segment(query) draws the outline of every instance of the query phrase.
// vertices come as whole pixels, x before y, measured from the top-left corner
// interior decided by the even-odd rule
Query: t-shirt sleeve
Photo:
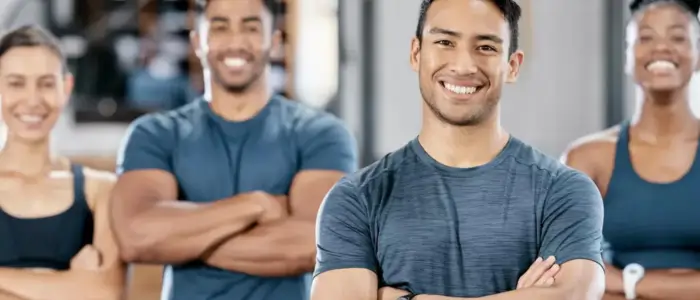
[[[120,175],[126,172],[135,170],[156,169],[172,172],[171,157],[174,144],[172,121],[165,116],[147,115],[136,120],[131,124],[123,141],[117,157],[117,173]]]
[[[573,259],[585,259],[593,261],[604,267],[602,259],[602,247],[603,205],[600,193],[593,182],[585,174],[569,169],[557,176],[550,188],[544,204],[542,223],[542,242],[539,255],[544,258],[553,255],[557,258],[557,263],[562,264]]]
[[[353,136],[344,124],[338,119],[329,115],[321,115],[307,122],[299,132],[299,142],[301,149],[301,163],[300,170],[333,170],[348,173],[354,172],[357,168],[358,162],[357,148],[355,140]]]
[[[317,251],[315,272],[314,277],[325,272],[338,269],[361,268],[377,272],[377,263],[369,227],[367,203],[359,199],[357,186],[347,177],[340,180],[327,195],[322,204],[318,215],[316,229]]]

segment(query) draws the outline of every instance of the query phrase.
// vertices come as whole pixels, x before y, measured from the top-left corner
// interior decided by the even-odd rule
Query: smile
[[[440,85],[449,93],[460,98],[465,98],[476,93],[481,90],[484,86],[467,85],[463,85],[451,83],[440,81]]]

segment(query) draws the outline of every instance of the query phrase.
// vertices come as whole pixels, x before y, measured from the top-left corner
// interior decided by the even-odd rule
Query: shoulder
[[[611,165],[614,161],[615,150],[620,130],[620,126],[615,126],[605,130],[588,135],[578,139],[569,145],[562,155],[561,160],[568,165],[584,172],[590,176],[596,175],[601,169]]]
[[[117,180],[116,173],[93,169],[88,167],[83,167],[83,172],[85,180],[85,192],[88,203],[92,210],[94,211],[97,206],[109,200],[111,192]]]
[[[390,189],[393,185],[399,172],[410,167],[409,165],[417,163],[418,159],[409,144],[393,152],[387,154],[373,163],[347,176],[346,177],[346,184],[353,187],[359,196],[369,199],[368,195],[378,195],[377,191],[386,190]]]
[[[159,112],[149,113],[139,117],[131,123],[129,131],[134,131],[136,130],[157,133],[172,132],[185,123],[190,123],[203,114],[201,107],[203,100],[198,100],[176,109]]]
[[[310,137],[322,134],[333,133],[331,134],[345,133],[349,134],[349,130],[341,119],[330,113],[316,108],[311,107],[303,103],[296,101],[292,101],[280,96],[275,96],[274,101],[278,101],[280,107],[279,112],[282,116],[278,116],[279,119],[287,122],[291,127],[294,133],[301,137]]]

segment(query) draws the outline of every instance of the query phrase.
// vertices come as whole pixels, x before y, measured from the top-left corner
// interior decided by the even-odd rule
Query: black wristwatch
[[[415,294],[411,293],[412,294],[405,295],[398,298],[397,300],[410,300],[414,299],[414,298],[419,295]]]

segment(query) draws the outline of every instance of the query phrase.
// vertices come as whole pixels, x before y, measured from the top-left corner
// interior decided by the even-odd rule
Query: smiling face
[[[214,83],[220,85],[228,91],[238,93],[246,91],[249,87],[260,81],[270,60],[270,50],[280,42],[278,33],[273,30],[273,14],[265,5],[262,0],[210,0],[199,22],[199,27],[195,32],[192,39],[193,44],[202,62],[211,72]]]
[[[67,103],[72,89],[72,78],[63,72],[63,62],[57,54],[46,47],[37,46],[29,47],[15,47],[4,53],[0,58],[0,94],[2,114],[2,118],[8,129],[9,133],[12,137],[31,142],[37,142],[46,140],[60,115]]]
[[[509,25],[500,9],[490,1],[476,0],[440,0],[432,3],[426,15],[422,41],[415,38],[412,42],[411,62],[414,70],[418,72],[421,92],[426,105],[439,120],[445,123],[457,126],[467,126],[479,124],[493,114],[499,102],[503,82],[515,82],[523,56],[521,52],[517,51],[511,55],[509,49],[510,38]]]
[[[697,21],[692,19],[689,13],[676,5],[670,4],[659,4],[650,6],[638,14],[628,28],[629,48],[628,62],[631,66],[631,72],[636,82],[645,90],[649,92],[669,92],[681,89],[687,86],[691,79],[694,72],[700,69],[698,42],[698,26]]]

